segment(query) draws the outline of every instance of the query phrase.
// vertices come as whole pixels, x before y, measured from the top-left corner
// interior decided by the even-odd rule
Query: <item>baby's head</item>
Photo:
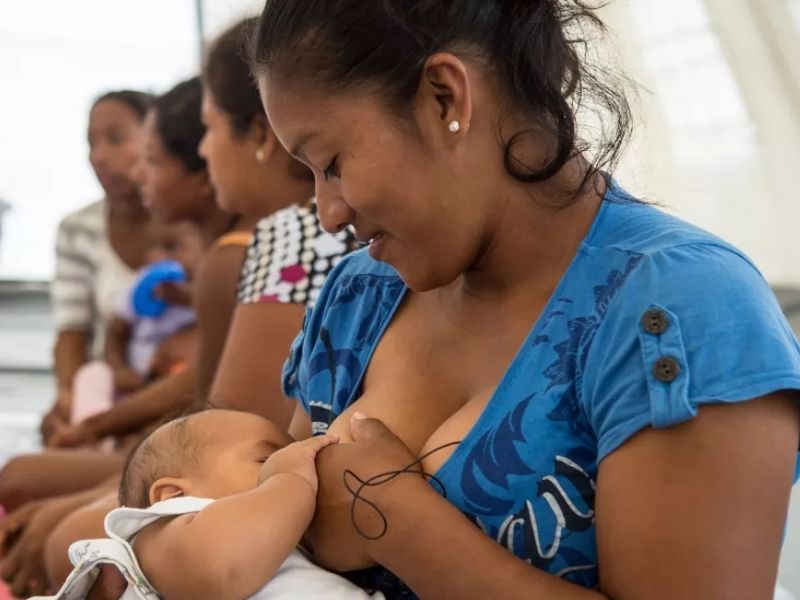
[[[142,508],[167,499],[180,496],[191,496],[216,499],[254,489],[258,484],[258,477],[262,465],[273,452],[291,443],[292,439],[267,419],[250,413],[215,408],[171,421],[152,432],[131,454],[124,469],[120,486],[120,503],[124,506]]]
[[[148,235],[148,245],[146,255],[146,260],[149,264],[169,259],[179,261],[191,279],[197,264],[203,252],[203,246],[200,234],[196,226],[188,222],[166,223],[154,217],[150,221]]]

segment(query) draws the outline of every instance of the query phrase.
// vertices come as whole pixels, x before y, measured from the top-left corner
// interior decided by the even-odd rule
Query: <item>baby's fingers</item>
[[[304,448],[310,451],[314,457],[315,455],[325,447],[338,443],[340,439],[336,436],[330,435],[323,435],[310,438],[301,442]]]

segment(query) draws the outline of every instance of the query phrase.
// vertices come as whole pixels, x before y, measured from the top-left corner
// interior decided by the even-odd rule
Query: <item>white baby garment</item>
[[[56,596],[30,600],[79,600],[84,598],[97,576],[101,565],[111,564],[119,568],[129,584],[122,600],[162,600],[160,596],[141,571],[131,545],[132,538],[145,527],[160,518],[199,512],[214,500],[186,497],[179,497],[157,503],[146,509],[123,508],[115,509],[108,514],[105,521],[106,532],[110,539],[81,541],[73,544],[69,550],[70,560],[76,567]],[[294,551],[265,586],[248,600],[385,600],[382,593],[369,594],[340,576],[315,565],[299,551]]]

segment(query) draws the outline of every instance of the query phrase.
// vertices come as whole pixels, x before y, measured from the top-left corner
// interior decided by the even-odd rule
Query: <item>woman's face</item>
[[[374,258],[391,264],[411,288],[421,292],[449,284],[472,266],[482,249],[486,220],[480,200],[480,187],[475,185],[481,174],[472,169],[475,160],[446,140],[447,126],[441,123],[440,107],[418,102],[411,123],[401,123],[374,95],[353,93],[338,95],[297,89],[262,78],[259,86],[272,128],[284,146],[296,157],[311,168],[314,173],[319,214],[324,228],[331,233],[352,225],[359,240],[366,243],[371,240],[370,253]]]
[[[258,214],[258,198],[253,198],[252,186],[246,185],[253,179],[254,171],[264,167],[255,157],[259,147],[252,133],[237,134],[233,128],[228,117],[217,105],[210,90],[205,86],[203,95],[202,116],[206,131],[199,149],[200,155],[206,159],[211,183],[215,189],[217,201],[222,208],[237,214]]]
[[[208,192],[207,174],[205,170],[194,173],[190,172],[179,158],[167,152],[156,126],[156,110],[151,110],[144,121],[143,136],[143,154],[134,171],[135,181],[139,185],[142,199],[146,207],[154,212],[159,219],[167,223],[173,223],[183,220],[194,221],[206,211],[202,199]]]
[[[132,172],[141,155],[142,149],[142,125],[140,117],[124,103],[117,100],[110,99],[101,101],[94,106],[90,114],[88,134],[89,151],[89,160],[96,175],[107,196],[112,199],[135,196],[137,189],[132,177]]]

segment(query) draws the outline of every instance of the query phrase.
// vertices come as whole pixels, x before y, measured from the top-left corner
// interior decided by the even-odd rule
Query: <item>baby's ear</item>
[[[189,483],[186,479],[165,477],[158,480],[151,486],[149,493],[149,499],[151,505],[162,501],[177,497],[188,495],[188,491]]]

